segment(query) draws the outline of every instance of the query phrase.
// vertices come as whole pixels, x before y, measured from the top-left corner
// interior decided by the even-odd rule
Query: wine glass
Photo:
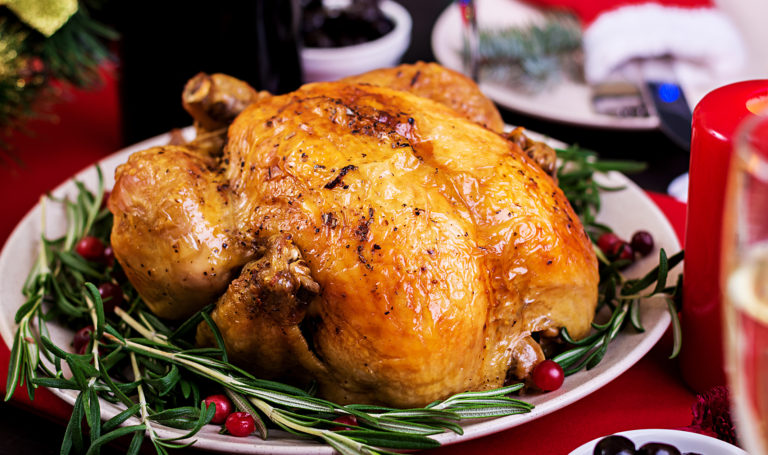
[[[726,371],[730,388],[734,420],[738,437],[745,449],[754,454],[768,454],[768,113],[763,109],[762,114],[749,117],[740,128],[735,139],[727,186],[723,232],[723,288],[725,296],[724,313]]]

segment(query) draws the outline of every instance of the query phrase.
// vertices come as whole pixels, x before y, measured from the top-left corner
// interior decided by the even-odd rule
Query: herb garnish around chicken
[[[62,445],[62,453],[95,453],[102,445],[122,436],[134,434],[127,453],[138,453],[145,432],[159,454],[188,445],[179,441],[193,437],[213,417],[214,407],[206,407],[200,396],[206,390],[224,388],[236,406],[254,417],[258,434],[267,438],[268,428],[262,417],[288,432],[323,441],[343,454],[362,453],[392,453],[382,449],[421,449],[438,446],[438,442],[428,436],[449,430],[462,434],[459,420],[502,416],[529,412],[534,406],[509,396],[523,387],[521,383],[490,391],[461,393],[419,409],[400,409],[363,405],[342,406],[314,397],[310,392],[276,382],[261,380],[229,363],[220,337],[216,348],[195,348],[193,331],[202,320],[209,324],[214,334],[219,332],[209,314],[212,304],[173,329],[149,312],[128,281],[119,283],[129,303],[108,312],[95,284],[106,281],[118,283],[120,265],[102,258],[90,261],[75,253],[77,240],[88,235],[97,237],[107,244],[113,216],[101,205],[105,194],[100,170],[97,190],[94,194],[77,181],[79,193],[74,201],[63,200],[69,223],[65,236],[55,240],[41,239],[38,260],[22,290],[26,300],[16,314],[17,330],[11,352],[6,400],[10,399],[17,385],[24,383],[31,399],[39,386],[79,391]],[[81,353],[72,353],[53,343],[46,322],[55,317],[74,329],[90,324],[92,334],[90,344]],[[122,403],[126,409],[107,421],[101,422],[100,398],[113,403]],[[346,415],[355,416],[357,424],[352,430],[336,431],[334,419]],[[177,438],[161,438],[157,432],[157,424],[184,430],[185,434]],[[127,422],[130,417],[138,418],[138,422]],[[65,375],[65,364],[71,375]]]
[[[77,181],[78,195],[74,200],[58,200],[67,208],[68,228],[62,239],[41,239],[38,259],[22,289],[26,300],[16,314],[17,331],[11,353],[6,400],[10,399],[16,387],[24,383],[31,398],[38,386],[79,391],[65,434],[61,453],[96,453],[100,447],[119,437],[133,435],[127,453],[137,454],[146,433],[158,454],[190,444],[191,438],[213,418],[215,408],[206,405],[201,396],[212,390],[224,390],[239,410],[253,415],[258,436],[266,438],[271,428],[280,428],[291,433],[324,442],[343,454],[385,454],[392,450],[430,448],[440,444],[429,436],[449,430],[462,434],[461,419],[495,417],[529,412],[533,406],[510,395],[524,387],[521,383],[490,391],[461,393],[418,409],[398,409],[366,405],[339,405],[314,397],[312,391],[258,378],[229,363],[220,334],[210,315],[212,304],[174,328],[150,313],[130,283],[122,279],[120,265],[105,257],[88,260],[76,253],[78,239],[92,235],[107,245],[113,216],[101,205],[105,194],[100,170],[95,193]],[[667,271],[683,257],[679,254],[668,260],[662,250],[659,267],[640,280],[625,280],[619,272],[624,263],[609,260],[598,251],[601,260],[600,305],[611,307],[613,316],[606,325],[594,325],[596,332],[584,340],[572,340],[564,329],[561,337],[574,347],[554,357],[568,374],[597,365],[611,342],[628,320],[639,329],[638,314],[643,289],[657,283],[651,294],[674,292],[666,286]],[[565,163],[557,175],[588,229],[609,229],[594,222],[594,215],[599,209],[598,185],[592,180],[593,173],[613,168],[575,149],[560,152]],[[73,353],[53,342],[46,323],[54,318],[75,329],[91,324],[91,339],[81,352]],[[126,304],[110,311],[109,301],[104,301],[96,284],[108,282],[121,286]],[[215,348],[197,348],[194,344],[194,329],[203,321],[209,325],[218,343]],[[126,409],[105,422],[101,421],[101,400],[122,404]],[[176,438],[161,438],[157,426],[179,428],[185,434]],[[337,420],[351,415],[356,423],[339,430]]]
[[[632,261],[606,255],[595,243],[601,234],[611,232],[611,228],[597,222],[596,217],[601,205],[600,191],[620,191],[624,187],[606,187],[595,181],[594,174],[612,171],[635,172],[645,169],[645,164],[631,161],[615,161],[599,160],[595,152],[575,146],[556,150],[561,163],[557,170],[558,183],[581,220],[585,229],[592,239],[595,251],[599,261],[600,278],[597,313],[606,307],[610,310],[610,316],[604,324],[592,323],[594,332],[587,337],[577,341],[571,338],[564,327],[561,331],[561,337],[573,347],[552,358],[562,366],[566,376],[584,369],[591,369],[601,361],[607,350],[609,344],[629,322],[638,333],[644,331],[640,319],[640,308],[642,300],[655,296],[661,296],[666,300],[672,323],[674,343],[670,358],[676,357],[681,347],[681,336],[677,305],[682,289],[682,274],[674,286],[666,286],[669,271],[683,261],[684,254],[683,250],[669,258],[663,248],[659,252],[659,265],[639,279],[628,279],[621,273]]]

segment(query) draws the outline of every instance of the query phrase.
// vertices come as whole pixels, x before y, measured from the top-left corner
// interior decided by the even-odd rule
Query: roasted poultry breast
[[[476,106],[489,104],[470,80],[433,64],[417,64],[338,82],[309,84],[281,97],[255,92],[245,84],[222,75],[199,75],[188,84],[183,101],[196,120],[198,140],[140,151],[118,168],[109,206],[115,217],[112,240],[115,256],[149,307],[160,317],[182,318],[215,301],[213,316],[231,360],[259,376],[302,384],[315,379],[321,396],[344,403],[363,402],[403,407],[420,406],[457,392],[494,388],[527,375],[544,357],[542,346],[554,341],[563,326],[576,338],[588,333],[597,301],[597,263],[590,241],[564,195],[536,158],[547,147],[525,138],[520,131],[501,134],[495,109],[478,121]],[[440,89],[399,82],[418,75],[436,81]],[[196,340],[203,345],[215,343],[209,325],[199,326]],[[452,83],[462,100],[448,101]]]

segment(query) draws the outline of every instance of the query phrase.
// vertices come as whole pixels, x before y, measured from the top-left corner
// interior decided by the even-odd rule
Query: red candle
[[[732,149],[732,140],[737,127],[748,117],[755,114],[768,104],[768,80],[753,80],[741,82],[721,87],[707,94],[695,107],[693,117],[685,248],[683,303],[681,319],[683,339],[680,361],[683,376],[688,385],[697,392],[703,392],[714,386],[726,384],[723,360],[721,305],[723,296],[720,284],[720,257],[725,186]]]

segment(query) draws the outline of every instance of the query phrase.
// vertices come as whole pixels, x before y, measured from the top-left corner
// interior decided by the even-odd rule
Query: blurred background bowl
[[[330,48],[318,48],[306,47],[302,49],[300,55],[303,72],[304,82],[311,82],[335,80],[344,77],[359,74],[370,70],[397,65],[410,44],[412,25],[412,20],[410,15],[404,7],[394,1],[386,0],[381,3],[381,10],[393,22],[394,27],[390,32],[378,39],[364,43],[355,45]]]

